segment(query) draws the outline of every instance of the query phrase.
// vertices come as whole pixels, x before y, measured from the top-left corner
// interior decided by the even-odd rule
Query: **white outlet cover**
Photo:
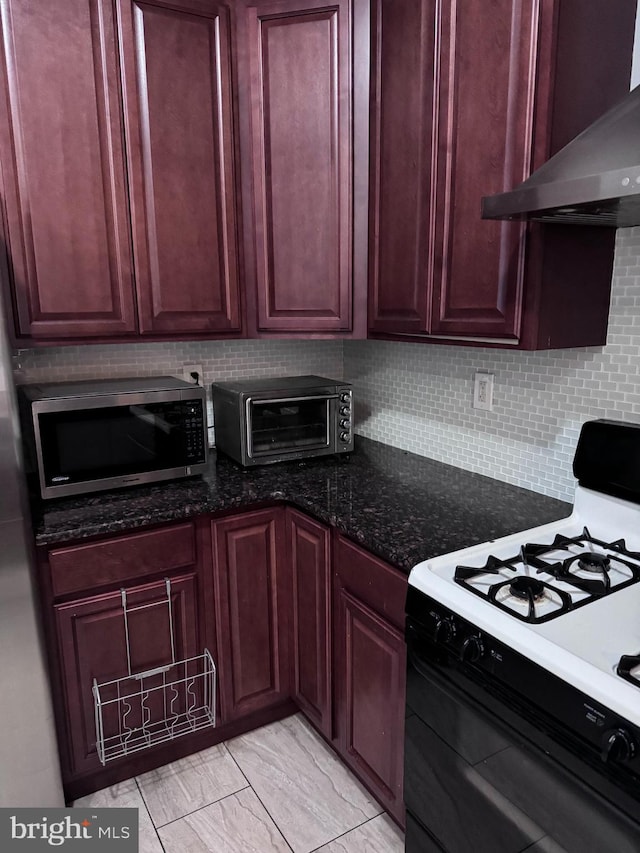
[[[489,411],[493,411],[493,401],[494,373],[475,372],[474,378],[473,408]]]

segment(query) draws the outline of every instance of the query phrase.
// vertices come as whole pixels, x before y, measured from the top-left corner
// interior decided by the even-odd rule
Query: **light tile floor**
[[[139,808],[140,853],[271,853],[402,853],[405,844],[401,832],[301,715],[295,715],[76,801],[75,806]]]

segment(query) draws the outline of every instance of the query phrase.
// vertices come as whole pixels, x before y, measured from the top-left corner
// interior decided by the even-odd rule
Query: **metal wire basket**
[[[216,667],[210,652],[205,648],[203,654],[177,661],[175,653],[170,580],[166,579],[166,599],[132,607],[128,607],[126,590],[121,590],[127,656],[128,676],[100,683],[94,678],[92,690],[94,696],[97,753],[102,764],[216,724]],[[157,606],[168,606],[172,659],[170,664],[137,673],[131,672],[131,654],[128,616],[134,611]]]

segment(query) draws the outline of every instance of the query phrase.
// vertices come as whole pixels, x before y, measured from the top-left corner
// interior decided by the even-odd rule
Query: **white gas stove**
[[[632,659],[640,654],[640,504],[578,485],[571,517],[432,559],[413,567],[408,583],[523,655],[636,724],[640,726],[640,662]],[[593,464],[593,437],[588,428],[577,452],[575,469],[582,473]],[[607,434],[607,422],[590,422],[596,437]],[[629,439],[640,444],[640,429],[630,427]],[[633,466],[625,474],[631,479]]]
[[[578,483],[571,517],[423,562],[411,571],[406,605],[407,703],[405,726],[405,794],[408,853],[436,850],[448,853],[523,853],[536,850],[584,853],[636,853],[640,848],[640,426],[593,420],[584,424],[573,464]]]

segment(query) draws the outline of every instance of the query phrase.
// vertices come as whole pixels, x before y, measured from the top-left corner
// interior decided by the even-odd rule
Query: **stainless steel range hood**
[[[626,227],[640,225],[640,85],[620,102],[558,152],[526,180],[512,191],[482,198],[482,219],[528,219],[545,222]]]

